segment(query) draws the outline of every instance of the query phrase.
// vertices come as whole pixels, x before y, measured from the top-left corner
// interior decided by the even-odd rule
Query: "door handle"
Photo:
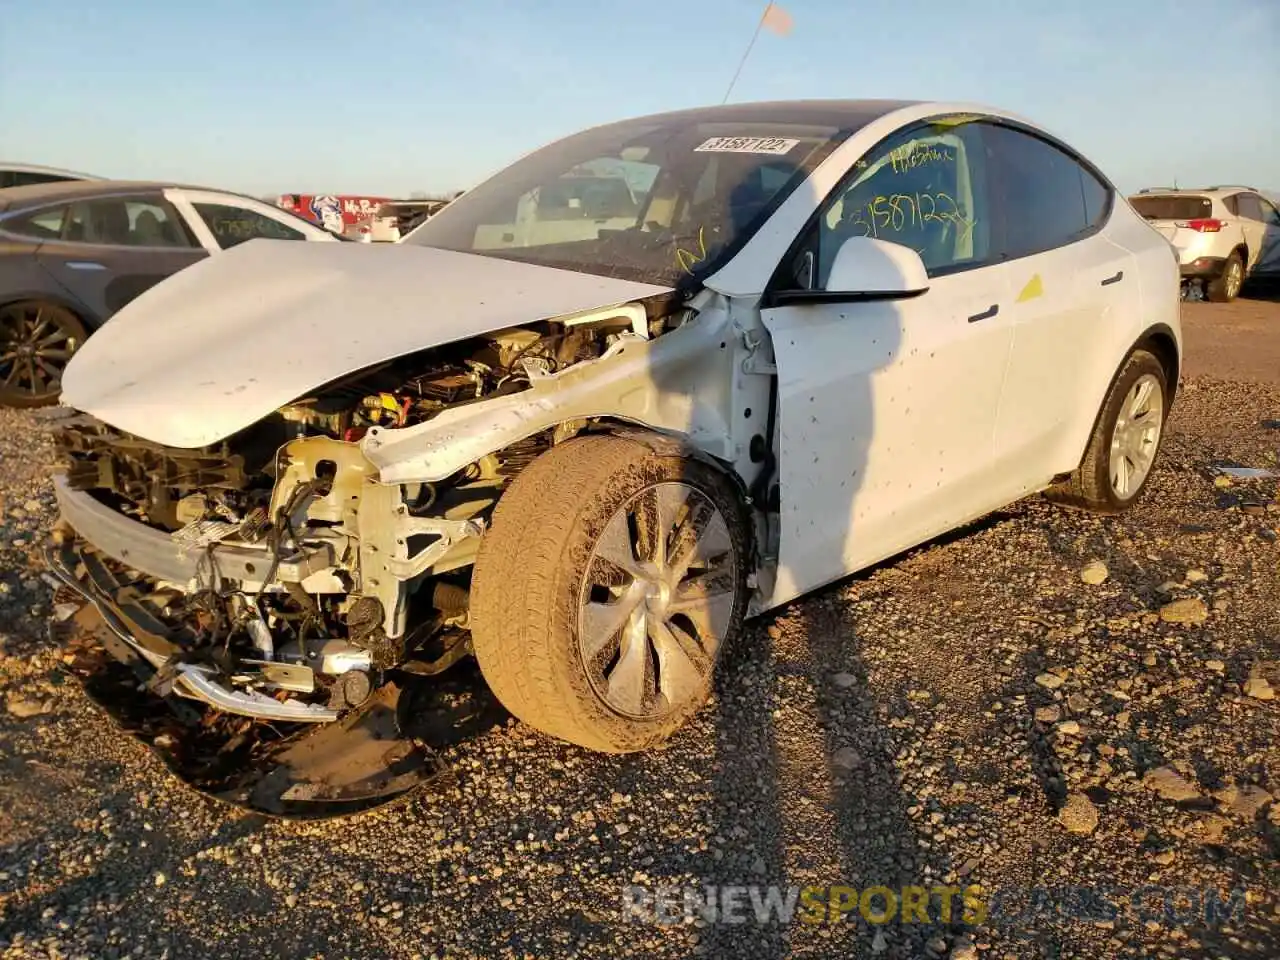
[[[980,313],[968,317],[968,322],[972,323],[993,317],[998,314],[998,305],[994,304],[986,310]]]
[[[105,265],[101,263],[92,261],[67,261],[66,266],[71,269],[76,270],[103,270],[107,269]]]
[[[1101,285],[1104,286],[1120,282],[1124,277],[1123,271],[1118,271],[1115,275],[1101,281]]]

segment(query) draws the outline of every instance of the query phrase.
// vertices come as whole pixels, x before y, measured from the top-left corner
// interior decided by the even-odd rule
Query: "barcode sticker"
[[[764,137],[712,137],[695,148],[695,152],[718,152],[784,155],[800,143],[798,139]]]

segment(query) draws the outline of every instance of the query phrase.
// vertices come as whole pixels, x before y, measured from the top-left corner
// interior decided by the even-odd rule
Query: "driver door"
[[[923,541],[1000,505],[992,502],[992,435],[1011,344],[1007,269],[994,258],[993,213],[987,199],[985,155],[978,126],[914,127],[893,136],[862,158],[829,197],[805,239],[790,283],[822,291],[837,250],[849,236],[871,236],[911,247],[920,253],[930,276],[930,287],[922,296],[864,301],[832,290],[828,301],[764,308],[762,318],[771,335],[778,372],[780,551],[773,605],[785,601]]]

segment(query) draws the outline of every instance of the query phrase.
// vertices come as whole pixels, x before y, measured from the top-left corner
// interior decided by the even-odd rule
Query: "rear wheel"
[[[1050,489],[1047,494],[1051,499],[1103,513],[1119,513],[1136,501],[1146,487],[1160,447],[1167,408],[1168,386],[1165,370],[1157,358],[1147,350],[1137,349],[1128,357],[1105,400],[1083,461],[1067,481]]]
[[[656,453],[636,440],[594,435],[555,446],[521,473],[499,502],[475,563],[471,602],[474,647],[483,675],[502,704],[522,721],[553,736],[605,753],[642,750],[666,740],[706,702],[720,653],[740,628],[747,602],[748,539],[745,512],[734,486],[715,467],[693,459]]]
[[[1206,293],[1208,300],[1215,302],[1232,302],[1239,293],[1244,281],[1244,264],[1239,254],[1236,250],[1226,260],[1221,275],[1207,284]]]
[[[61,390],[61,378],[67,362],[87,336],[85,329],[75,314],[61,305],[29,299],[0,307],[0,405],[11,407],[38,407],[56,403]]]

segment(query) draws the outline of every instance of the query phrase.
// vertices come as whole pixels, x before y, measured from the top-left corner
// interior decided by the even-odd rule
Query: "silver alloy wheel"
[[[593,548],[581,596],[578,624],[578,651],[594,692],[611,710],[631,718],[652,720],[706,696],[717,655],[734,616],[739,559],[725,517],[702,491],[681,481],[657,483],[638,492],[612,516]]]
[[[1226,287],[1226,294],[1228,298],[1233,299],[1238,295],[1242,285],[1243,267],[1238,259],[1232,259],[1229,263],[1227,268]]]
[[[1109,464],[1110,481],[1114,494],[1121,499],[1128,499],[1139,489],[1149,473],[1159,447],[1164,410],[1163,390],[1157,376],[1147,373],[1137,379],[1127,394],[1113,428]]]

